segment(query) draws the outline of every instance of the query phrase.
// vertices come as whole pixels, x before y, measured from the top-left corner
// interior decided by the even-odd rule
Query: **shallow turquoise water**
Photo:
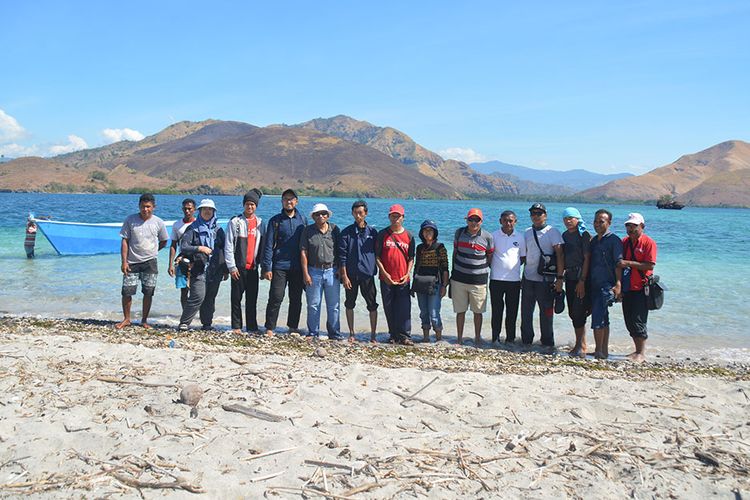
[[[613,228],[617,234],[624,235],[623,221],[631,210],[641,212],[647,220],[646,232],[657,241],[659,249],[656,271],[670,287],[664,308],[651,314],[649,320],[650,346],[657,354],[714,359],[750,360],[747,322],[750,317],[750,284],[745,275],[750,211],[742,209],[687,208],[681,211],[658,210],[654,207],[615,205],[609,207],[615,218]],[[118,254],[80,257],[58,257],[43,236],[38,235],[36,259],[27,261],[23,248],[25,218],[28,212],[64,220],[88,222],[118,222],[137,210],[137,195],[65,195],[0,193],[0,208],[5,216],[0,221],[0,312],[9,314],[114,319],[121,318],[119,290],[121,281]],[[519,229],[529,226],[528,202],[478,201],[368,200],[370,207],[369,221],[379,228],[386,227],[388,206],[397,201],[406,207],[406,227],[416,233],[422,220],[429,217],[437,222],[442,239],[449,243],[454,229],[461,225],[469,208],[478,205],[485,213],[484,229],[497,230],[499,214],[506,209],[515,210],[519,216]],[[179,298],[166,271],[168,254],[165,249],[160,255],[160,276],[151,316],[156,322],[174,323],[179,315]],[[298,207],[307,213],[317,201],[324,201],[334,213],[332,221],[343,227],[351,222],[351,199],[303,199]],[[627,353],[630,346],[619,309],[612,309],[612,346],[614,352]],[[182,196],[159,195],[156,214],[165,219],[178,219]],[[241,196],[213,196],[221,219],[241,211]],[[560,346],[573,341],[573,332],[567,314],[555,318],[556,341]],[[229,288],[225,283],[220,292],[216,320],[219,326],[229,326]],[[258,212],[266,219],[280,209],[279,196],[262,198]],[[448,337],[455,334],[454,317],[447,298],[443,303],[443,315]],[[561,215],[565,205],[548,203],[549,221],[562,230]],[[267,295],[267,282],[262,281],[259,299],[259,318],[263,317]],[[598,205],[577,204],[589,224]],[[357,328],[366,326],[364,304],[357,304]],[[418,309],[413,301],[413,334],[419,334]],[[487,313],[483,335],[489,339],[489,317]],[[137,298],[133,317],[138,318],[140,307]],[[385,319],[381,314],[379,331],[384,331]],[[283,311],[279,323],[283,324],[287,312]]]

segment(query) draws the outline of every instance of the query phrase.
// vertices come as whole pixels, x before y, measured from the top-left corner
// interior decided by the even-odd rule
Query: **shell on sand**
[[[180,395],[179,402],[191,406],[196,406],[199,402],[203,395],[203,389],[196,384],[188,384],[181,389]]]

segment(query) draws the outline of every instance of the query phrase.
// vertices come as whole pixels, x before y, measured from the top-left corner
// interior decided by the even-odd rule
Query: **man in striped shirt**
[[[487,293],[487,283],[494,244],[492,235],[481,228],[483,218],[482,211],[477,208],[471,208],[466,217],[467,225],[457,230],[454,237],[453,262],[451,280],[451,294],[456,320],[458,345],[462,344],[466,311],[470,308],[474,317],[475,341],[476,346],[481,343],[482,314],[486,311]]]

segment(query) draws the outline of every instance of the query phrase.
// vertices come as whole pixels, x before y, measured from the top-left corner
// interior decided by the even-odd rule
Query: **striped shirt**
[[[451,278],[456,281],[467,284],[486,284],[490,270],[488,257],[494,252],[494,244],[492,235],[483,228],[473,237],[464,226],[456,231],[454,239],[453,270]]]

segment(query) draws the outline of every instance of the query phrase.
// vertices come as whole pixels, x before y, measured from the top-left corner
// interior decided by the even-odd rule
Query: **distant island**
[[[469,198],[570,200],[575,201],[635,201],[652,202],[666,194],[691,205],[717,205],[750,206],[750,145],[740,141],[729,141],[692,155],[684,156],[674,163],[640,176],[623,173],[610,176],[578,169],[562,172],[544,171],[498,162],[469,165],[461,161],[446,159],[416,143],[406,134],[391,127],[381,127],[343,115],[328,118],[320,118],[299,124],[261,127],[237,121],[206,120],[199,122],[178,122],[153,135],[138,141],[125,141],[48,158],[32,157],[0,160],[0,191],[121,193],[150,191],[164,193],[239,194],[254,186],[268,193],[278,193],[289,186],[306,196],[326,196],[464,199]]]

